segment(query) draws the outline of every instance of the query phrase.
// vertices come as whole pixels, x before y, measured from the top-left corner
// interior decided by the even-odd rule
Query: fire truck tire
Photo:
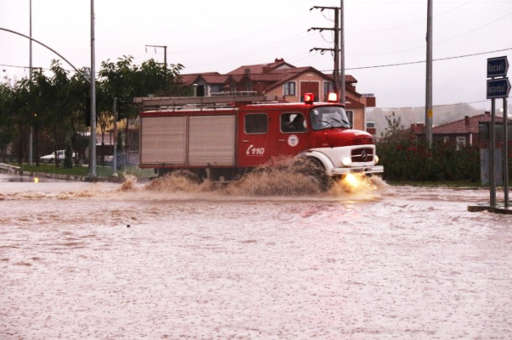
[[[299,157],[294,163],[294,170],[299,173],[309,176],[318,183],[320,190],[327,191],[330,187],[332,183],[331,178],[327,174],[325,169],[321,161],[313,157]]]

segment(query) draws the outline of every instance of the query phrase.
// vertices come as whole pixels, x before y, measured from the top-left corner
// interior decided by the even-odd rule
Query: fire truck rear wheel
[[[202,182],[201,177],[201,176],[190,170],[186,169],[179,169],[172,171],[172,176],[182,177],[186,179],[191,182],[196,183],[198,184]]]

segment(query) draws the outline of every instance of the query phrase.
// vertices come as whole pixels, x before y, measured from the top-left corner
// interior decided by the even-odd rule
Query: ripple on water
[[[449,338],[507,338],[510,333],[512,307],[504,302],[510,294],[512,272],[510,250],[512,240],[511,219],[487,214],[469,214],[462,193],[446,189],[434,191],[422,188],[389,188],[376,199],[352,199],[319,194],[308,197],[234,197],[217,192],[177,193],[147,191],[136,182],[128,191],[119,192],[119,185],[93,189],[93,198],[73,196],[73,188],[52,188],[41,200],[2,201],[0,260],[2,271],[0,278],[0,338],[8,333],[17,338],[138,337],[143,334],[150,338],[250,337],[277,338],[431,338],[437,336]],[[470,192],[470,200],[487,197],[486,193]],[[71,198],[64,202],[57,199],[57,192],[65,192]],[[441,194],[448,198],[441,202],[435,199]]]

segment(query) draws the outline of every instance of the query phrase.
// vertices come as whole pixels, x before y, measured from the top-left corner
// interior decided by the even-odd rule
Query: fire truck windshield
[[[314,130],[319,130],[331,128],[350,128],[351,126],[346,114],[345,110],[341,107],[335,106],[326,106],[324,107],[318,107],[312,110],[310,115],[311,117],[311,125]]]

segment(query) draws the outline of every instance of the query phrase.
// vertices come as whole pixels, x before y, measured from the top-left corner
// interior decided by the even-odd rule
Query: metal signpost
[[[507,98],[510,92],[510,83],[507,74],[509,66],[507,56],[491,58],[487,58],[487,99],[491,99],[491,119],[489,131],[489,173],[490,195],[490,206],[491,210],[496,210],[496,184],[495,161],[496,138],[495,127],[495,119],[496,99],[499,98],[503,99],[503,109],[504,143],[503,166],[504,204],[504,208],[507,209],[509,205],[508,198],[508,193],[509,189],[508,184],[508,135]]]

